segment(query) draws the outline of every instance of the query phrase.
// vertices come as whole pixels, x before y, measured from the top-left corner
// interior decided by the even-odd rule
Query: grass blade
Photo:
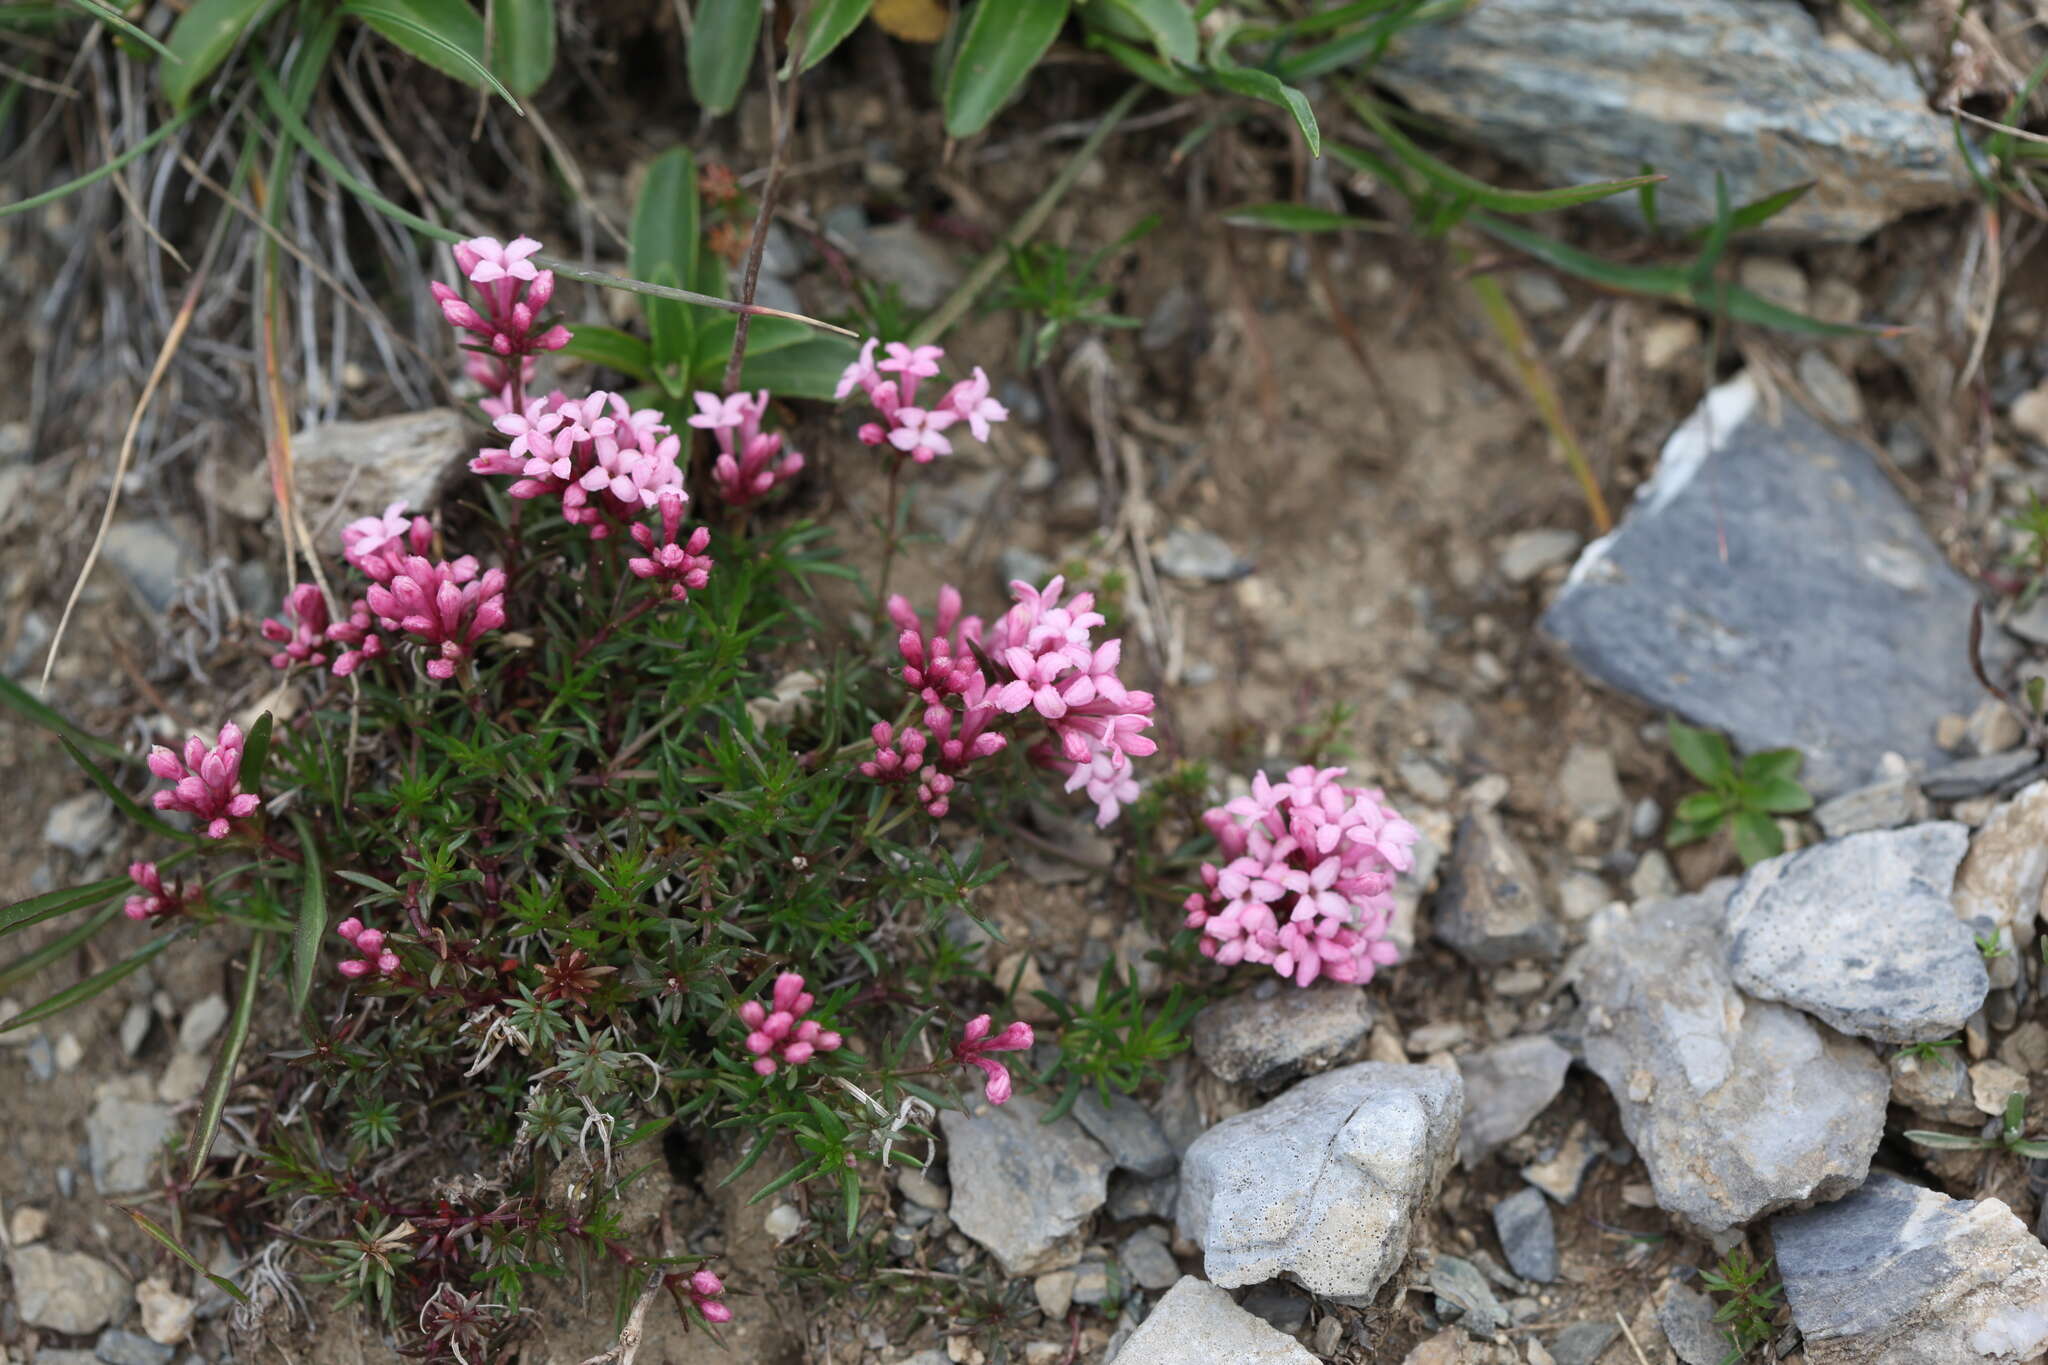
[[[299,837],[304,866],[304,883],[301,904],[293,935],[291,971],[291,996],[293,1013],[302,1012],[308,999],[327,926],[325,883],[318,845],[304,817],[294,816],[292,822]]]
[[[30,693],[13,679],[0,675],[0,705],[13,710],[31,722],[71,742],[81,749],[91,751],[111,759],[133,762],[138,759],[111,742],[92,736]]]
[[[113,28],[154,51],[161,57],[174,64],[182,62],[183,58],[153,36],[110,7],[95,0],[65,0],[69,4],[82,13]]]
[[[1305,204],[1277,201],[1240,206],[1223,212],[1223,222],[1233,226],[1260,228],[1291,232],[1332,232],[1356,230],[1383,233],[1394,231],[1390,224],[1356,217]]]
[[[144,808],[124,792],[80,749],[68,739],[60,738],[60,742],[75,763],[106,796],[133,822],[161,835],[183,841],[191,836],[176,829],[153,812]]]
[[[119,907],[107,904],[85,923],[40,948],[0,968],[0,989],[5,989],[18,981],[27,979],[78,948],[95,936],[118,912]]]
[[[1479,207],[1503,213],[1524,214],[1569,208],[1639,189],[1666,179],[1660,175],[1647,175],[1540,191],[1503,190],[1463,173],[1432,156],[1404,135],[1373,101],[1354,94],[1347,101],[1362,120],[1366,122],[1394,156],[1443,191],[1457,197],[1466,198]]]
[[[0,1033],[5,1033],[40,1021],[100,994],[140,968],[180,936],[181,932],[172,932],[160,936],[123,961],[42,1001],[0,1025]],[[95,932],[116,909],[110,906],[88,926]]]
[[[114,1206],[133,1220],[141,1230],[168,1250],[181,1261],[236,1301],[245,1305],[251,1302],[247,1295],[228,1278],[212,1273],[174,1238],[168,1231],[137,1209],[116,1202]]]
[[[80,910],[103,904],[131,884],[124,875],[81,886],[65,888],[15,902],[0,908],[0,938],[25,927]]]
[[[187,1147],[187,1182],[196,1182],[203,1171],[219,1128],[239,1060],[248,1036],[260,979],[266,934],[258,933],[252,937],[241,992],[219,1047],[204,1090],[193,1133]]]
[[[351,0],[340,12],[355,17],[407,53],[450,76],[472,86],[494,90],[523,118],[524,112],[515,97],[484,62],[482,18],[463,0]]]

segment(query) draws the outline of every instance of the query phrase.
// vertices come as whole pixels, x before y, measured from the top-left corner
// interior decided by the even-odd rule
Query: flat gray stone
[[[1825,835],[1832,839],[1873,830],[1890,829],[1927,820],[1930,806],[1911,773],[1900,773],[1843,793],[1819,805],[1814,814]]]
[[[1806,181],[1818,182],[1806,196],[1760,229],[1763,236],[1853,243],[1904,214],[1956,201],[1968,193],[1968,176],[1948,124],[1931,112],[1913,71],[1860,48],[1828,41],[1805,9],[1768,0],[1493,0],[1458,12],[1456,21],[1407,27],[1374,67],[1373,78],[1455,133],[1531,169],[1544,184],[1572,184],[1637,175],[1647,165],[1670,176],[1657,190],[1658,222],[1674,231],[1702,227],[1714,221],[1716,176],[1724,178],[1731,203],[1742,204]],[[1637,195],[1601,200],[1602,209],[1641,223]]]
[[[1203,1008],[1191,1025],[1192,1051],[1209,1071],[1225,1081],[1246,1083],[1262,1089],[1274,1089],[1306,1071],[1319,1070],[1341,1058],[1370,1032],[1373,1016],[1366,990],[1354,985],[1323,983],[1304,989],[1274,980],[1261,980],[1253,989]]]
[[[1539,1034],[1514,1038],[1456,1059],[1465,1087],[1465,1108],[1459,1136],[1459,1158],[1469,1170],[1519,1134],[1553,1102],[1563,1087],[1572,1055],[1547,1035]]]
[[[1808,1365],[2016,1365],[2048,1350],[2048,1251],[2002,1201],[1959,1201],[1879,1171],[1859,1189],[1832,1204],[1772,1220],[1772,1239],[1792,1318],[1804,1337]]]
[[[114,812],[112,802],[101,793],[94,791],[66,799],[51,806],[45,820],[43,836],[46,843],[81,857],[104,851],[114,830]]]
[[[2048,773],[2048,767],[2034,750],[2022,748],[1968,758],[1941,766],[1927,773],[1921,782],[1921,788],[1928,797],[1938,801],[1958,801],[1986,795],[2005,795],[2016,791]]]
[[[1126,1095],[1112,1094],[1107,1107],[1093,1091],[1084,1091],[1071,1110],[1079,1125],[1106,1148],[1116,1166],[1149,1178],[1170,1175],[1178,1166],[1178,1157],[1161,1128],[1145,1107]]]
[[[1733,981],[1750,995],[1791,1005],[1846,1033],[1894,1044],[1950,1038],[1983,1005],[1990,981],[1968,924],[1957,917],[1950,895],[1957,868],[1969,845],[1969,831],[1954,822],[1929,822],[1901,829],[1861,833],[1769,859],[1751,868],[1727,903],[1725,929]]]
[[[1780,425],[1769,424],[1752,381],[1745,374],[1720,386],[1666,443],[1655,477],[1641,489],[1618,530],[1587,547],[1542,623],[1576,665],[1596,679],[1693,722],[1727,732],[1744,752],[1794,746],[1806,756],[1800,779],[1820,798],[1860,784],[1887,751],[1926,765],[1940,763],[1933,732],[1941,714],[1972,709],[1980,693],[1967,664],[1968,624],[1975,593],[1928,537],[1911,508],[1860,447],[1837,438],[1791,403],[1780,405]],[[1987,644],[1987,664],[1996,667],[1999,652]]]
[[[357,518],[381,514],[392,503],[402,503],[406,511],[417,514],[430,511],[481,444],[474,416],[454,408],[440,407],[364,421],[337,421],[305,429],[292,436],[293,472],[309,526],[339,526]],[[233,475],[201,479],[204,490],[216,506],[254,522],[276,514],[267,473],[261,462]]]
[[[1548,1345],[1555,1365],[1593,1365],[1620,1334],[1620,1327],[1612,1322],[1591,1321],[1571,1324],[1560,1330]]]
[[[158,1344],[145,1335],[108,1328],[96,1341],[93,1354],[104,1365],[168,1365],[177,1353],[173,1346]]]
[[[1316,1365],[1316,1358],[1296,1341],[1240,1307],[1221,1288],[1186,1275],[1167,1292],[1115,1355],[1116,1365],[1239,1365]]]
[[[170,608],[181,582],[204,569],[201,553],[169,522],[151,519],[118,522],[109,528],[103,551],[105,561],[116,568],[139,600],[156,613]]]
[[[154,1187],[158,1182],[157,1157],[175,1125],[169,1106],[158,1102],[131,1100],[103,1093],[88,1116],[87,1130],[92,1177],[96,1188],[102,1195],[128,1193]]]
[[[1070,1116],[1045,1124],[1046,1106],[1031,1097],[1017,1094],[1001,1107],[981,1104],[971,1113],[948,1111],[941,1115],[952,1195],[949,1214],[960,1231],[993,1254],[1012,1279],[1074,1264],[1080,1253],[1080,1226],[1105,1202],[1111,1158]]]
[[[1784,1005],[1748,999],[1733,984],[1718,926],[1730,883],[1723,881],[1694,896],[1639,906],[1586,949],[1578,992],[1585,1007],[1584,1060],[1612,1091],[1625,1133],[1646,1165],[1659,1205],[1709,1236],[1799,1201],[1835,1199],[1860,1184],[1883,1132],[1888,1081],[1884,1066],[1865,1043],[1843,1036]]]
[[[1548,1200],[1541,1191],[1533,1187],[1526,1187],[1495,1203],[1492,1215],[1496,1231],[1509,1266],[1522,1279],[1545,1283],[1555,1282],[1560,1270],[1554,1223]]]
[[[1475,964],[1496,965],[1532,957],[1556,957],[1562,945],[1562,930],[1545,901],[1545,882],[1531,860],[1494,813],[1481,810],[1465,817],[1458,825],[1433,911],[1434,935]]]
[[[117,1270],[97,1258],[77,1252],[59,1251],[43,1245],[14,1248],[8,1258],[16,1310],[26,1324],[73,1336],[96,1332],[124,1310],[130,1297],[130,1284]]]
[[[1260,1108],[1224,1120],[1196,1141],[1185,1154],[1177,1216],[1179,1231],[1203,1248],[1207,1277],[1223,1287],[1242,1287],[1285,1275],[1314,1293],[1349,1303],[1366,1303],[1405,1260],[1415,1220],[1429,1208],[1453,1159],[1463,1088],[1458,1076],[1433,1066],[1361,1063],[1305,1080]]]
[[[1235,552],[1220,536],[1203,528],[1181,525],[1171,529],[1152,550],[1157,567],[1168,576],[1188,581],[1226,583],[1245,577],[1253,571],[1254,566]]]
[[[1154,1225],[1141,1229],[1124,1240],[1118,1251],[1118,1263],[1144,1289],[1156,1292],[1170,1288],[1180,1278],[1180,1269],[1170,1249],[1164,1229]]]
[[[1685,1365],[1720,1365],[1729,1353],[1729,1344],[1721,1326],[1715,1322],[1716,1307],[1707,1296],[1684,1284],[1673,1283],[1667,1289],[1665,1298],[1658,1308],[1658,1323],[1673,1351]]]
[[[1471,1262],[1452,1256],[1438,1255],[1431,1266],[1429,1285],[1435,1296],[1435,1310],[1440,1319],[1451,1322],[1476,1335],[1493,1336],[1508,1324],[1509,1316],[1483,1275]]]

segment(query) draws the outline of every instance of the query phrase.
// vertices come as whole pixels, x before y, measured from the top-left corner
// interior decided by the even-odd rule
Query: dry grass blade
[[[761,195],[745,261],[740,303],[753,306],[768,228],[773,220],[775,200],[788,159],[789,145],[796,119],[803,43],[803,5],[799,0],[790,16],[791,45],[787,98],[777,102],[774,25],[765,26],[762,35],[762,50],[771,115],[775,128],[768,177]],[[737,390],[751,322],[750,314],[742,310],[736,317],[733,343],[723,376],[723,392],[731,393]]]

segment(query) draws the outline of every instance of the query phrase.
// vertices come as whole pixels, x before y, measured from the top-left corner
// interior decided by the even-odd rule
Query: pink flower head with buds
[[[296,663],[318,665],[325,662],[324,648],[329,621],[325,599],[317,586],[303,583],[295,586],[287,596],[283,605],[283,614],[290,623],[267,617],[261,624],[260,631],[265,639],[284,647],[269,660],[274,668],[285,669]]]
[[[358,599],[351,603],[348,619],[329,625],[326,632],[329,641],[345,646],[332,663],[332,673],[338,677],[348,677],[365,661],[381,657],[385,652],[382,638],[376,631],[368,605],[364,600]]]
[[[386,630],[404,630],[428,649],[427,674],[440,681],[455,675],[458,664],[472,655],[480,636],[505,624],[505,574],[496,568],[478,575],[475,558],[466,556],[456,561],[435,563],[418,556],[409,556],[387,586],[381,583],[370,588],[366,600],[369,610],[377,616]]]
[[[342,975],[353,980],[393,975],[400,966],[397,954],[386,947],[386,938],[382,931],[365,927],[358,918],[350,917],[337,926],[337,934],[351,945],[359,954],[357,958],[345,960],[337,966]]]
[[[805,457],[796,451],[783,452],[783,437],[778,433],[762,433],[759,424],[769,405],[769,395],[764,389],[750,396],[742,392],[722,398],[706,391],[694,395],[700,412],[687,420],[691,427],[712,431],[720,452],[712,465],[712,478],[721,498],[732,508],[749,506],[796,476],[805,466]]]
[[[556,285],[552,271],[538,269],[529,258],[540,249],[540,242],[523,236],[506,245],[493,238],[479,237],[455,244],[453,255],[477,301],[474,306],[455,289],[435,281],[429,287],[448,324],[472,334],[468,371],[489,393],[485,406],[495,414],[518,409],[524,384],[532,378],[534,355],[566,346],[572,334],[561,324],[539,329]]]
[[[1262,771],[1255,776],[1251,794],[1211,809],[1203,816],[1228,862],[1204,864],[1200,872],[1206,889],[1185,901],[1187,926],[1202,930],[1201,951],[1221,963],[1258,962],[1306,987],[1321,975],[1345,983],[1367,983],[1378,968],[1398,961],[1398,950],[1387,940],[1395,876],[1411,868],[1417,831],[1388,805],[1381,790],[1343,785],[1344,768],[1290,770],[1283,783],[1272,784]]]
[[[868,445],[886,445],[922,464],[954,450],[947,430],[964,420],[976,439],[987,441],[992,423],[1008,420],[1007,408],[991,397],[987,374],[977,367],[972,378],[955,383],[935,405],[923,406],[916,401],[920,382],[938,376],[944,350],[936,346],[910,347],[897,341],[886,344],[884,360],[876,361],[877,339],[867,339],[857,359],[845,368],[834,394],[843,400],[857,388],[863,391],[882,420],[863,424],[858,437]]]
[[[775,1074],[779,1064],[793,1066],[807,1062],[817,1053],[838,1050],[843,1040],[839,1033],[823,1029],[816,1021],[804,1018],[815,1004],[814,996],[804,990],[805,978],[796,972],[784,972],[777,977],[771,992],[772,1009],[753,999],[740,1004],[736,1013],[749,1030],[745,1043],[747,1050],[754,1055],[753,1069],[763,1077]]]
[[[986,1054],[998,1052],[1027,1050],[1035,1044],[1035,1037],[1031,1025],[1021,1021],[1012,1023],[991,1037],[992,1018],[986,1013],[970,1021],[953,1048],[953,1059],[956,1063],[981,1069],[986,1078],[984,1093],[988,1102],[997,1106],[1007,1102],[1013,1094],[1012,1078],[1006,1066]]]
[[[156,777],[174,784],[171,789],[157,792],[153,798],[155,809],[183,811],[202,823],[204,836],[217,840],[227,836],[235,823],[253,814],[261,804],[258,795],[239,791],[239,776],[245,736],[232,721],[219,729],[216,745],[210,749],[199,736],[188,737],[182,755],[167,747],[157,745],[148,755],[147,766]]]
[[[706,553],[711,535],[707,527],[697,526],[684,541],[679,542],[684,499],[680,493],[664,493],[658,503],[661,526],[659,538],[653,527],[638,521],[630,529],[631,538],[646,552],[646,556],[628,559],[628,570],[638,577],[665,585],[669,597],[675,602],[686,602],[690,591],[705,588],[714,560]]]
[[[122,911],[128,919],[137,921],[162,919],[181,914],[200,897],[200,888],[195,885],[188,893],[181,878],[166,889],[155,863],[138,861],[130,865],[128,872],[131,881],[137,886],[139,894],[127,897]]]
[[[378,583],[388,584],[408,556],[423,556],[429,553],[433,539],[432,526],[423,516],[405,517],[403,502],[394,502],[381,515],[361,518],[348,524],[342,531],[343,556],[348,563]]]
[[[961,596],[951,584],[941,589],[935,623],[929,627],[901,595],[890,597],[886,610],[899,629],[898,646],[904,665],[900,675],[915,697],[924,702],[923,731],[912,722],[898,731],[887,723],[873,726],[876,756],[858,767],[862,774],[880,782],[918,781],[917,800],[934,819],[946,816],[961,773],[975,760],[995,754],[1007,746],[1008,738],[989,728],[1002,717],[973,650],[981,640],[982,622],[976,617],[963,617]]]
[[[484,448],[469,466],[474,473],[520,475],[507,491],[519,499],[560,496],[565,520],[588,527],[592,539],[608,537],[614,525],[631,524],[670,493],[687,500],[677,459],[681,443],[653,409],[632,410],[620,395],[598,391],[576,401],[554,393],[498,417],[494,426],[511,440],[505,448]]]
[[[726,1289],[719,1276],[707,1269],[701,1269],[689,1275],[686,1284],[693,1305],[708,1323],[725,1324],[732,1320],[732,1310],[720,1300]]]

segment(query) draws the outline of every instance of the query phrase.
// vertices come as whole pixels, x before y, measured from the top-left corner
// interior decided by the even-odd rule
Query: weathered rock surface
[[[1880,762],[1878,779],[1866,785],[1847,791],[1821,804],[1813,814],[1827,838],[1836,838],[1871,830],[1889,829],[1926,820],[1930,813],[1929,803],[1903,759],[1895,754],[1887,754]]]
[[[1476,811],[1459,823],[1433,911],[1435,936],[1477,965],[1501,964],[1524,958],[1556,956],[1562,944],[1561,928],[1545,901],[1545,883],[1531,860],[1492,811]]]
[[[1998,934],[2010,953],[1988,964],[1993,986],[2011,986],[2018,980],[2020,958],[2032,955],[2044,890],[2048,888],[2048,782],[2037,782],[2016,793],[1980,826],[1956,875],[1951,899],[1955,912],[1969,925],[1972,936]]]
[[[1012,1278],[1073,1264],[1079,1257],[1081,1224],[1105,1202],[1112,1158],[1069,1117],[1045,1124],[1046,1105],[1019,1094],[1002,1106],[979,1105],[971,1114],[949,1111],[941,1115],[952,1191],[949,1213],[959,1230],[990,1251]]]
[[[97,1332],[123,1310],[129,1296],[129,1283],[119,1272],[101,1260],[82,1253],[59,1251],[43,1246],[16,1247],[8,1257],[16,1309],[25,1323],[73,1336]]]
[[[1636,176],[1646,164],[1672,176],[1657,188],[1658,221],[1675,230],[1713,222],[1716,175],[1724,176],[1730,200],[1738,205],[1809,180],[1815,188],[1762,229],[1768,235],[1852,243],[1901,215],[1956,200],[1968,191],[1968,177],[1949,127],[1930,111],[1913,71],[1857,48],[1830,44],[1806,10],[1771,0],[1493,0],[1460,12],[1457,22],[1407,28],[1375,67],[1373,78],[1454,131],[1534,170],[1547,185]],[[1635,195],[1602,200],[1603,207],[1641,222]]]
[[[1562,1088],[1572,1055],[1547,1035],[1537,1034],[1514,1038],[1456,1059],[1465,1089],[1464,1108],[1459,1137],[1459,1158],[1469,1170],[1525,1129],[1554,1100]]]
[[[1929,1118],[1949,1123],[1976,1125],[1983,1119],[1973,1100],[1969,1070],[1960,1048],[1944,1048],[1929,1056],[1920,1056],[1900,1049],[1887,1060],[1893,1101]]]
[[[1156,1119],[1139,1103],[1121,1094],[1112,1094],[1106,1107],[1097,1094],[1085,1091],[1070,1111],[1083,1128],[1107,1150],[1116,1166],[1149,1178],[1170,1175],[1177,1167],[1178,1157]]]
[[[1184,1276],[1167,1292],[1115,1356],[1118,1365],[1271,1365],[1315,1365],[1316,1358],[1293,1339],[1238,1306],[1224,1290],[1191,1276]]]
[[[1724,925],[1734,983],[1752,996],[1793,1005],[1841,1031],[1891,1044],[1950,1038],[1983,1004],[1990,982],[1969,925],[1957,917],[1949,892],[1969,842],[1968,829],[1954,822],[1929,822],[1900,829],[1860,833],[1766,860],[1752,867],[1728,902]]]
[[[1368,1062],[1343,1068],[1302,1082],[1259,1109],[1226,1119],[1196,1141],[1184,1156],[1177,1216],[1180,1232],[1203,1248],[1206,1273],[1216,1284],[1235,1288],[1286,1275],[1314,1293],[1352,1303],[1368,1300],[1404,1261],[1414,1221],[1433,1198],[1453,1160],[1463,1087],[1457,1075],[1435,1067]]]
[[[1272,1090],[1306,1071],[1324,1068],[1340,1058],[1370,1031],[1373,1018],[1367,992],[1356,986],[1325,982],[1304,990],[1274,980],[1262,981],[1249,991],[1205,1007],[1190,1026],[1194,1054],[1210,1072],[1222,1079]]]
[[[86,1120],[91,1169],[95,1186],[101,1194],[128,1193],[157,1185],[156,1167],[157,1154],[174,1127],[170,1106],[154,1101],[129,1099],[103,1092]]]
[[[2048,1252],[2006,1205],[1995,1199],[1962,1202],[1879,1171],[1858,1190],[1834,1203],[1772,1221],[1773,1243],[1793,1321],[1804,1337],[1808,1365],[2016,1365],[2048,1350]]]
[[[1526,1187],[1496,1203],[1491,1215],[1509,1267],[1522,1279],[1545,1283],[1558,1279],[1559,1263],[1554,1223],[1548,1200],[1538,1188]]]
[[[1924,765],[1942,761],[1932,738],[1937,717],[1974,706],[1978,690],[1966,663],[1968,626],[1974,594],[1925,533],[1916,515],[1861,448],[1837,438],[1790,403],[1781,405],[1779,426],[1769,423],[1746,374],[1718,387],[1665,445],[1659,466],[1616,531],[1587,547],[1542,623],[1590,676],[1694,722],[1725,731],[1746,751],[1796,746],[1806,756],[1801,780],[1819,797],[1858,785],[1888,751]]]
[[[1586,950],[1579,990],[1586,1008],[1585,1061],[1613,1092],[1625,1132],[1646,1164],[1659,1205],[1711,1234],[1802,1200],[1834,1199],[1859,1185],[1883,1131],[1888,1082],[1884,1067],[1869,1047],[1782,1005],[1749,999],[1738,991],[1729,973],[1718,921],[1730,885],[1723,880],[1694,896],[1640,906]]]
[[[402,503],[409,512],[422,513],[432,508],[449,482],[479,447],[469,416],[453,408],[434,408],[361,422],[332,422],[302,430],[292,437],[293,472],[309,526],[337,525],[359,517],[380,514],[392,503]],[[267,469],[260,459],[230,476],[214,466],[202,471],[202,487],[212,501],[243,519],[258,520],[276,514]]]

